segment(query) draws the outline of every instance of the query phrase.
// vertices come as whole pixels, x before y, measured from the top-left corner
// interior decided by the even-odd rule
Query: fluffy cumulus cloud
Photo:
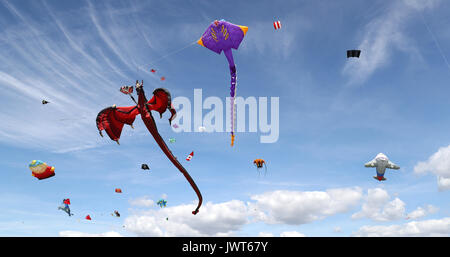
[[[398,198],[391,201],[388,192],[383,189],[379,188],[369,189],[366,197],[366,201],[362,206],[362,210],[352,215],[352,219],[368,218],[377,221],[391,221],[400,219],[405,216],[405,203]]]
[[[190,214],[195,208],[195,204],[182,205],[144,212],[140,214],[136,214],[129,217],[125,221],[125,226],[127,230],[135,233],[140,236],[227,236],[232,235],[233,231],[239,230],[244,225],[248,223],[247,215],[248,211],[244,202],[236,200],[217,204],[209,202],[205,204],[197,215]]]
[[[438,210],[438,208],[434,206],[430,205],[427,206],[423,208],[422,207],[418,207],[418,208],[407,215],[407,219],[413,219],[413,220],[422,218],[430,214],[436,213]]]
[[[254,214],[256,219],[270,224],[281,223],[292,225],[298,225],[308,223],[339,213],[347,212],[357,204],[362,197],[362,190],[359,188],[343,188],[341,189],[332,189],[325,191],[279,191],[267,192],[263,194],[252,196],[251,199],[257,201],[250,208],[250,210],[256,210]]]
[[[450,236],[450,218],[445,218],[441,219],[437,219],[421,221],[414,221],[404,224],[400,225],[382,226],[365,226],[361,227],[358,231],[353,233],[353,236],[378,237],[413,237],[411,236],[424,237],[435,236],[437,237]]]
[[[268,224],[280,224],[296,225],[308,223],[339,213],[347,212],[357,205],[362,197],[362,190],[358,188],[342,188],[323,191],[273,191],[258,195],[251,196],[252,202],[246,202],[235,200],[216,204],[209,202],[202,207],[197,215],[190,214],[196,205],[190,204],[175,206],[152,210],[140,211],[135,211],[133,215],[126,218],[124,225],[127,230],[141,236],[232,236],[245,225],[254,222],[264,222]],[[299,232],[286,231],[279,236],[305,236]],[[270,233],[261,232],[257,236],[274,236]]]
[[[113,231],[106,232],[98,234],[94,234],[76,231],[63,231],[59,232],[59,234],[60,237],[122,237],[122,235],[120,233]]]
[[[437,152],[432,155],[427,161],[417,163],[417,164],[414,168],[414,173],[418,174],[422,174],[431,173],[437,176],[437,182],[439,191],[450,190],[450,144],[449,146],[440,148]]]

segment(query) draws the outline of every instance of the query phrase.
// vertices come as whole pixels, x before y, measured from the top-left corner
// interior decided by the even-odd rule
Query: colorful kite
[[[122,193],[122,190],[120,188],[116,188],[115,191],[115,193]]]
[[[281,28],[281,22],[280,21],[276,21],[273,23],[275,30],[277,30]]]
[[[267,172],[267,168],[265,160],[261,159],[255,159],[253,162],[255,166],[256,166],[258,170],[262,168],[264,164],[265,170],[265,172]]]
[[[69,217],[74,215],[71,213],[69,205],[70,205],[70,199],[63,199],[63,205],[58,207],[58,210],[62,210],[68,214],[69,216]]]
[[[166,207],[167,201],[162,199],[160,199],[157,203],[161,208],[164,207]]]
[[[87,220],[91,220],[91,219],[90,215],[88,215],[84,218]]]
[[[33,176],[39,179],[39,180],[46,179],[55,175],[55,167],[49,166],[44,162],[39,160],[33,160],[29,165],[29,167],[32,172],[32,176]]]
[[[186,161],[190,161],[193,157],[194,153],[193,151],[187,156]]]
[[[133,86],[123,86],[120,88],[120,92],[121,92],[128,95],[129,94],[133,93]]]
[[[198,207],[191,213],[197,214],[202,203],[202,196],[197,186],[184,167],[180,163],[170,150],[159,133],[155,121],[151,112],[152,110],[159,112],[161,119],[163,113],[168,109],[172,114],[169,120],[169,125],[176,115],[176,112],[171,103],[171,96],[169,91],[163,88],[159,88],[153,91],[153,97],[147,101],[143,87],[143,82],[140,83],[136,80],[136,91],[138,95],[138,101],[136,106],[124,107],[118,107],[114,106],[106,108],[99,113],[96,120],[97,127],[101,136],[104,129],[110,138],[118,143],[124,124],[132,125],[137,115],[140,114],[142,119],[148,130],[164,153],[186,178],[197,195],[199,200]]]
[[[219,21],[215,20],[206,30],[202,36],[197,42],[199,45],[203,46],[216,53],[219,54],[223,51],[228,61],[231,78],[230,94],[231,120],[231,146],[234,146],[235,118],[236,114],[235,107],[235,100],[237,80],[236,68],[231,49],[237,49],[242,41],[249,27],[237,25],[221,20]]]

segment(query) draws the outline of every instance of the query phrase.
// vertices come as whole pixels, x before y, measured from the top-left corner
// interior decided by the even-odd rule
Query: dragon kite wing
[[[237,49],[242,41],[249,27],[237,25],[227,22],[224,20],[219,21],[215,20],[206,30],[202,36],[197,42],[199,44],[218,54],[219,54],[223,51],[228,61],[231,78],[230,95],[231,132],[231,146],[234,146],[235,119],[236,113],[235,106],[235,102],[237,79],[236,67],[234,61],[231,48]]]
[[[96,119],[97,127],[101,136],[103,137],[102,130],[105,130],[108,135],[111,139],[115,141],[119,144],[120,137],[124,124],[132,126],[133,122],[134,122],[135,118],[139,113],[137,106],[123,107],[117,107],[114,105],[101,110]]]

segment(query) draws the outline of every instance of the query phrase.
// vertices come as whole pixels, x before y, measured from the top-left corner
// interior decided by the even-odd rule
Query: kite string
[[[449,70],[450,70],[450,65],[440,46],[440,45],[437,40],[434,34],[431,30],[426,21],[421,11],[419,11],[420,14],[425,25],[425,26],[433,39],[434,42],[438,50],[445,62]]]
[[[197,41],[195,41],[181,48],[174,51],[168,53],[160,57],[154,61],[144,65],[136,65],[136,72],[138,73],[139,70],[145,71],[149,71],[146,69],[145,70],[145,66],[149,65],[147,64],[153,65],[160,61],[185,49],[197,43]],[[129,69],[108,69],[103,72],[105,73],[116,72],[126,71],[130,71],[131,69],[131,67],[127,68]]]
[[[194,45],[198,42],[197,41],[193,41],[195,42],[190,43],[187,45],[179,49],[168,53],[160,57],[154,61],[150,63],[149,64],[153,65],[157,63],[157,62],[162,60],[181,51]],[[145,66],[144,65],[141,65],[137,66],[137,69],[145,70],[145,71],[147,70],[141,68]]]

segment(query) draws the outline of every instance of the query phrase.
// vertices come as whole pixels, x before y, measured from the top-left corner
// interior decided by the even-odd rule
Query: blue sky
[[[448,236],[450,232],[450,133],[450,104],[448,100],[450,75],[450,3],[446,1],[285,1],[276,4],[272,1],[10,1],[0,0],[0,104],[0,160],[2,175],[0,186],[0,236]],[[129,106],[133,102],[118,91],[119,87],[143,79],[147,94],[157,87],[168,88],[174,97],[187,97],[193,102],[194,89],[202,89],[203,97],[216,96],[224,101],[229,92],[229,73],[225,56],[216,54],[194,43],[215,18],[250,27],[239,49],[233,51],[238,73],[238,95],[244,97],[280,97],[279,138],[276,143],[262,144],[259,139],[263,133],[238,132],[234,148],[230,147],[228,133],[176,133],[167,123],[168,114],[157,120],[158,129],[165,139],[176,138],[177,142],[168,146],[181,161],[192,151],[196,152],[191,162],[182,162],[201,190],[205,202],[197,216],[191,215],[198,199],[185,179],[163,154],[139,118],[134,122],[135,129],[124,127],[119,146],[111,140],[99,137],[95,122],[97,112],[110,105]],[[398,171],[388,170],[384,182],[374,181],[375,170],[363,166],[381,151],[402,168]],[[36,158],[56,167],[56,176],[40,182],[31,176],[27,165]],[[257,158],[266,159],[268,167],[267,175],[260,175],[251,162]],[[74,216],[70,217],[57,209],[63,198],[70,198]],[[346,59],[346,49],[362,49],[361,58]],[[167,207],[162,209],[155,204],[162,197],[168,201]],[[274,30],[272,23],[278,19],[282,24],[281,30]],[[140,170],[141,163],[149,163],[150,171]],[[122,213],[119,219],[110,215],[115,209]],[[122,194],[113,193],[116,186],[123,190]],[[49,100],[51,104],[41,105],[41,99]],[[88,213],[93,221],[83,220]]]

